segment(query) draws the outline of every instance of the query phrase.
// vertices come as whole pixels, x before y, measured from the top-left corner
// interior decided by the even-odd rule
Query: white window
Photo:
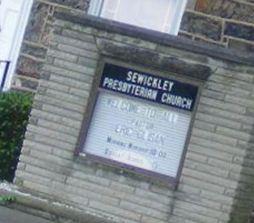
[[[185,6],[187,0],[92,0],[90,4],[89,14],[125,23],[158,31],[172,34],[177,35]]]
[[[26,25],[28,20],[29,14],[33,0],[0,0],[0,85],[3,90],[7,90],[11,84],[11,80],[12,76],[15,71],[16,62],[18,57]],[[8,61],[9,63],[8,72],[7,72]]]

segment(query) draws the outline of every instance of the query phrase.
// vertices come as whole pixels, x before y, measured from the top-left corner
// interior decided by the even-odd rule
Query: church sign
[[[191,118],[198,92],[198,87],[193,85],[151,74],[141,72],[131,68],[122,67],[106,63],[103,69],[97,93],[97,98],[82,145],[81,153],[95,158],[105,163],[117,165],[139,172],[150,175],[158,176],[165,179],[171,179],[175,180],[178,177],[190,125]]]

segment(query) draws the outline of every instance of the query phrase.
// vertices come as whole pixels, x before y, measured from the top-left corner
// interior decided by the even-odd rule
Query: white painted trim
[[[4,87],[3,90],[5,91],[10,89],[12,81],[12,79],[15,73],[17,62],[22,44],[23,38],[25,33],[26,25],[27,25],[31,9],[33,4],[33,0],[24,0],[24,2],[21,9],[20,16],[21,19],[19,21],[17,31],[13,40],[13,45],[9,55],[10,55],[9,58],[11,61],[8,73],[6,78],[6,82]]]
[[[185,8],[186,8],[187,0],[178,0],[176,4],[176,7],[175,8],[173,20],[171,24],[171,28],[169,33],[173,35],[178,35],[178,34],[180,27],[181,23]]]
[[[164,23],[162,27],[162,31],[170,33],[169,32],[169,28],[171,27],[169,23],[168,25],[168,21],[170,17],[171,10],[170,6],[172,5],[172,0],[171,1],[171,2],[168,6],[168,11],[166,16],[164,20]]]
[[[88,14],[96,16],[100,16],[101,9],[104,1],[102,0],[91,0],[90,3],[89,9],[88,10]]]

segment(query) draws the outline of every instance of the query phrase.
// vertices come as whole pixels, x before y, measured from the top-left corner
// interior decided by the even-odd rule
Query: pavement
[[[11,209],[1,206],[0,207],[0,223],[53,223],[53,222],[31,215],[15,210]]]

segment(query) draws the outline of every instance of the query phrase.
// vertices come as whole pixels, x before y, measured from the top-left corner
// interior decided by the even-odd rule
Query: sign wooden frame
[[[174,188],[178,184],[184,164],[184,160],[187,152],[187,148],[190,140],[191,134],[191,130],[193,126],[195,115],[197,109],[197,105],[200,97],[200,91],[202,87],[202,83],[198,81],[191,79],[186,80],[183,76],[181,77],[176,77],[177,75],[172,73],[168,74],[159,71],[147,69],[137,66],[138,65],[129,64],[110,59],[105,59],[103,58],[99,64],[95,77],[93,82],[88,104],[84,115],[84,119],[82,125],[78,142],[78,145],[75,151],[75,155],[89,159],[94,160],[95,162],[111,166],[115,168],[119,168],[139,174],[153,178],[166,183],[173,184]],[[120,162],[102,157],[87,153],[82,151],[85,143],[95,107],[98,97],[99,93],[105,91],[111,93],[115,95],[120,95],[121,97],[132,98],[134,97],[115,92],[111,92],[107,90],[100,88],[100,83],[104,67],[108,63],[118,66],[122,66],[122,67],[140,70],[140,71],[150,73],[156,73],[156,76],[164,78],[168,78],[197,86],[198,90],[195,103],[193,109],[190,113],[190,123],[189,128],[187,132],[185,143],[182,153],[176,177],[170,177],[170,176],[151,171],[136,167]],[[160,106],[169,107],[166,105],[161,104]],[[135,100],[142,100],[144,99],[135,98]],[[175,110],[179,112],[179,109],[173,108]],[[153,102],[145,101],[148,103],[155,103]],[[181,111],[185,113],[187,111]]]

